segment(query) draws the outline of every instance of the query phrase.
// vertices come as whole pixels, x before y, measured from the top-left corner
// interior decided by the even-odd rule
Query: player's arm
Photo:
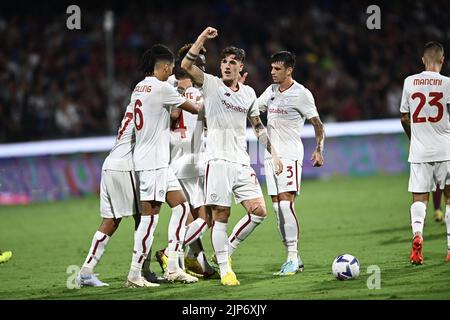
[[[324,145],[325,135],[324,126],[319,117],[314,117],[310,119],[309,120],[312,125],[313,125],[315,133],[316,145],[316,147],[311,157],[311,161],[313,162],[313,166],[315,167],[319,167],[323,165],[324,163],[324,158],[323,154],[324,150]]]
[[[177,108],[173,108],[171,111],[171,116],[170,114],[171,120],[171,121],[175,121],[178,120],[181,114],[181,109]]]
[[[181,114],[181,109],[179,108],[173,108],[171,111],[171,121],[177,121],[179,118]],[[180,80],[177,84],[177,91],[180,95],[184,97],[185,96],[186,88],[181,85],[180,84]]]
[[[199,114],[204,106],[200,105],[191,102],[187,100],[178,107],[184,110],[193,114]]]
[[[181,63],[181,68],[185,70],[190,76],[193,82],[201,87],[203,85],[204,77],[204,73],[201,69],[194,65],[195,60],[196,61],[199,54],[206,40],[214,38],[218,35],[217,29],[211,27],[207,27],[199,36],[186,55],[183,59]]]
[[[400,104],[401,122],[403,128],[410,141],[411,139],[411,124],[410,113],[409,94],[407,89],[408,87],[408,81],[409,77],[405,79],[402,92],[402,96]]]
[[[409,113],[402,113],[401,118],[401,123],[403,128],[405,132],[408,137],[409,140],[411,140],[411,124],[410,117]]]
[[[259,142],[264,145],[264,146],[271,155],[274,161],[276,175],[280,174],[283,170],[283,165],[275,149],[272,145],[268,136],[267,131],[261,120],[259,116],[250,116],[249,119],[255,134]]]

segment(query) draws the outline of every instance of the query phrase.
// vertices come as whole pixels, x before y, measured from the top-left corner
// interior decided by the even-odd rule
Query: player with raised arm
[[[135,235],[134,248],[130,270],[127,278],[126,287],[141,287],[146,285],[141,275],[142,265],[148,254],[153,241],[153,235],[158,222],[160,209],[163,202],[167,202],[172,210],[168,231],[168,267],[164,275],[167,280],[189,283],[198,281],[198,279],[187,274],[178,265],[178,253],[182,246],[185,233],[185,225],[189,207],[181,187],[169,165],[170,155],[170,115],[173,107],[178,107],[193,113],[198,113],[199,108],[182,97],[167,81],[173,70],[174,64],[174,55],[166,46],[158,44],[145,52],[142,59],[141,68],[146,76],[134,89],[131,100],[133,106],[136,137],[136,142],[133,155],[133,162],[140,181],[139,189],[142,209],[141,220]]]
[[[444,190],[444,194],[446,206],[445,221],[446,221],[448,249],[446,261],[450,262],[450,119],[449,115],[450,91],[450,79],[440,74],[444,60],[444,50],[442,44],[435,42],[430,42],[425,45],[422,60],[426,71],[405,78],[400,109],[401,114],[401,122],[410,142],[409,163],[410,161],[410,174],[408,190],[414,196],[410,211],[413,236],[412,248],[410,254],[410,263],[415,264],[423,264],[424,259],[422,254],[423,240],[423,231],[426,214],[426,209],[429,198],[429,193],[437,188]]]
[[[303,270],[303,263],[298,253],[299,226],[295,208],[295,197],[300,193],[302,168],[304,153],[303,144],[301,140],[301,134],[306,118],[313,126],[315,131],[316,147],[311,157],[313,167],[321,167],[324,162],[323,152],[325,135],[323,125],[321,121],[311,92],[292,78],[292,74],[296,61],[294,53],[286,51],[280,51],[271,56],[271,74],[274,83],[268,87],[258,99],[258,107],[261,112],[268,112],[267,130],[271,142],[276,149],[285,169],[282,174],[277,175],[270,155],[266,151],[265,162],[265,170],[268,193],[271,197],[277,220],[279,232],[283,242],[287,249],[287,260],[281,267],[280,271],[274,274],[279,276],[292,275]]]
[[[186,70],[194,82],[202,87],[208,128],[208,137],[206,146],[207,164],[205,175],[205,186],[206,204],[212,206],[213,220],[213,226],[211,232],[212,243],[220,270],[221,281],[222,285],[240,285],[229,261],[229,257],[239,244],[247,238],[252,232],[266,217],[266,210],[263,195],[255,173],[250,164],[250,159],[246,149],[246,122],[248,117],[259,141],[265,146],[272,155],[277,174],[282,171],[282,164],[268,138],[267,133],[259,117],[259,111],[256,105],[256,94],[252,88],[238,82],[245,57],[244,50],[234,47],[227,47],[222,52],[220,67],[221,71],[221,78],[205,73],[193,64],[207,39],[215,38],[218,34],[216,29],[208,27],[199,36],[181,63],[181,67]],[[238,222],[229,238],[227,234],[227,227],[233,195],[237,202],[242,204],[248,214]]]
[[[209,278],[216,274],[215,270],[208,263],[201,239],[202,234],[211,226],[211,216],[205,204],[204,196],[205,152],[204,147],[205,124],[204,111],[197,115],[182,110],[176,109],[172,114],[171,137],[171,154],[170,165],[179,181],[190,205],[190,213],[187,221],[186,232],[183,248],[189,248],[186,258],[182,250],[179,260],[181,269],[185,267],[186,272],[198,277]],[[201,92],[192,82],[189,76],[180,66],[181,60],[191,48],[192,43],[183,45],[179,50],[177,56],[177,61],[172,81],[179,91],[190,101],[197,104],[203,105],[203,97]],[[155,255],[163,271],[167,268],[167,248],[156,252]],[[195,64],[204,71],[206,49],[202,48]]]

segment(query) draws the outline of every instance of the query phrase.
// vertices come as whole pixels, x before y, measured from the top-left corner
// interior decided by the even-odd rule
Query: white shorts
[[[172,191],[177,191],[182,189],[178,180],[170,167],[167,167],[153,170],[138,171],[140,183],[140,197],[141,201],[152,201],[165,202],[167,192]]]
[[[180,179],[179,178],[179,182],[183,190],[189,204],[192,205],[195,209],[205,205],[204,186],[204,176],[199,176],[199,177]]]
[[[231,207],[232,202],[233,195],[237,204],[245,200],[255,199],[263,197],[261,189],[256,174],[252,167],[223,160],[210,160],[206,166],[205,179],[205,189],[206,205],[218,205],[227,207]]]
[[[414,193],[425,193],[435,191],[437,185],[440,189],[444,189],[445,185],[450,185],[450,161],[446,161],[442,162],[420,163],[410,163],[410,175],[409,182],[408,191]]]
[[[275,168],[272,159],[266,159],[264,163],[266,178],[267,189],[269,195],[274,196],[286,192],[296,192],[297,196],[300,192],[300,188],[302,169],[301,163],[298,160],[282,159],[281,160],[283,164],[283,171],[278,177],[275,173]]]
[[[102,170],[100,192],[100,209],[101,217],[106,218],[112,218],[116,219],[133,215],[140,212],[139,207],[138,179],[138,175],[133,171],[124,171]]]

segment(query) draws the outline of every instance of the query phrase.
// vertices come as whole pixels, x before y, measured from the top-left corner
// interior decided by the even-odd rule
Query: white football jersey
[[[203,124],[202,115],[192,114],[186,111],[182,110],[178,122],[171,128],[171,156],[170,165],[178,179],[183,179],[196,177],[204,175],[203,165],[205,160],[203,155],[204,151],[203,140]],[[185,90],[185,98],[191,102],[202,105],[203,103],[203,97],[201,91],[193,86]]]
[[[257,101],[260,112],[268,112],[267,128],[270,141],[278,153],[279,157],[303,162],[304,150],[301,138],[301,133],[306,119],[310,119],[319,116],[314,100],[313,96],[310,91],[294,80],[292,85],[287,89],[280,91],[279,84],[273,84],[267,88]],[[265,155],[266,159],[272,156],[266,151]]]
[[[206,154],[207,160],[220,159],[245,165],[250,165],[250,158],[247,152],[246,133],[246,129],[247,117],[259,116],[259,111],[256,105],[256,95],[253,89],[249,86],[239,83],[239,88],[236,92],[226,86],[220,78],[204,73],[203,93],[205,104],[205,112],[207,121],[208,135],[206,146]]]
[[[136,85],[131,97],[131,102],[133,106],[136,141],[133,157],[135,171],[151,170],[161,168],[168,167],[170,158],[170,112],[172,107],[178,107],[187,100],[179,94],[173,86],[166,82],[163,82],[154,77],[147,77]]]
[[[418,163],[448,161],[450,160],[450,125],[448,104],[450,103],[450,78],[443,76],[437,72],[425,71],[405,78],[400,109],[400,113],[409,113],[411,121],[411,138],[409,158],[408,161],[412,163]]]
[[[130,103],[127,107],[117,135],[115,143],[106,159],[105,160],[102,167],[102,170],[129,171],[133,170],[133,150],[135,143],[134,127],[133,116],[133,105]]]

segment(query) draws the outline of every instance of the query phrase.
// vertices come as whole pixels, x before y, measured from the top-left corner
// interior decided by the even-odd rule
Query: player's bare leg
[[[192,208],[190,216],[192,219],[191,223],[187,223],[188,225],[185,239],[184,246],[189,248],[184,261],[187,273],[192,272],[194,276],[200,275],[205,279],[213,277],[218,274],[208,263],[201,239],[203,234],[212,224],[212,216],[210,206],[202,206],[198,208]]]
[[[447,238],[448,250],[446,258],[446,262],[450,262],[450,185],[446,185],[444,189],[444,195],[446,210],[445,215],[445,219],[447,234]]]
[[[437,188],[436,191],[433,192],[433,197],[434,213],[434,217],[435,221],[442,223],[445,223],[444,217],[444,213],[441,209],[441,199],[443,191],[441,189]]]
[[[242,201],[242,204],[245,209],[247,213],[247,216],[243,217],[235,226],[232,233],[229,238],[230,246],[229,255],[231,256],[234,251],[239,245],[243,241],[251,234],[254,230],[266,217],[267,213],[265,205],[264,198],[260,197],[262,198],[258,198],[247,200]]]
[[[179,266],[179,257],[182,250],[186,232],[186,222],[189,212],[189,205],[183,192],[179,190],[176,191],[169,191],[166,197],[166,201],[172,209],[171,218],[169,222],[168,235],[168,256],[167,269],[164,276],[168,281],[174,282],[174,281],[186,283],[198,282],[198,278],[191,276],[183,271]]]
[[[423,256],[422,252],[423,240],[423,231],[426,214],[426,208],[429,198],[429,193],[413,193],[413,203],[410,210],[411,218],[411,223],[413,235],[413,240],[412,247],[410,255],[410,262],[413,264],[423,264]]]
[[[299,226],[295,210],[295,192],[284,192],[272,197],[272,201],[277,218],[278,229],[282,240],[287,250],[287,258],[285,263],[281,267],[280,271],[274,274],[279,276],[292,275],[304,269],[303,263],[298,254]]]
[[[135,233],[134,240],[134,247],[130,269],[126,284],[127,287],[152,287],[159,286],[159,284],[149,282],[142,277],[142,266],[151,248],[154,237],[154,232],[158,223],[159,214],[162,203],[157,201],[141,201],[142,211],[139,225]]]
[[[93,237],[90,249],[83,265],[78,276],[77,280],[80,286],[93,286],[95,287],[108,286],[108,284],[100,281],[94,273],[94,269],[97,264],[100,260],[104,252],[108,242],[110,238],[114,233],[117,229],[120,223],[121,219],[103,218],[101,224],[96,232]]]

